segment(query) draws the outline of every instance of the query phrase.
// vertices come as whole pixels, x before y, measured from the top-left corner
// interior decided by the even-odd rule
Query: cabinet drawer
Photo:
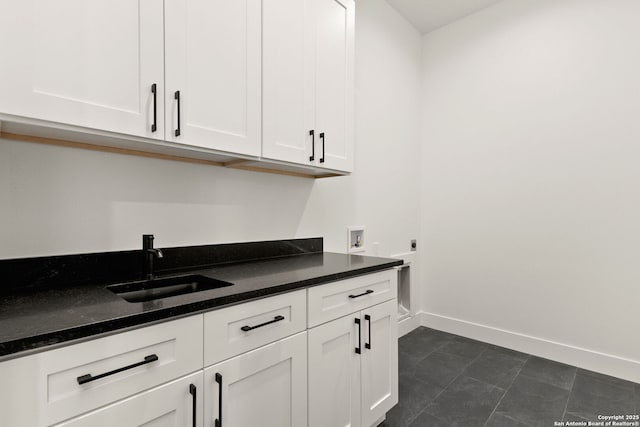
[[[55,427],[109,427],[113,426],[124,427],[178,426],[199,427],[203,425],[202,413],[203,403],[203,373],[200,371],[196,373],[126,399],[89,413],[56,425]]]
[[[304,330],[306,326],[306,290],[301,290],[284,294],[205,313],[204,318],[204,361],[207,366],[280,339]]]
[[[387,270],[380,272],[356,277],[345,280],[314,287],[308,289],[308,327],[310,328],[368,307],[397,297],[397,270]]]
[[[34,365],[39,369],[36,376],[38,406],[47,425],[61,421],[92,410],[104,405],[158,385],[202,368],[202,315],[190,317],[127,332],[35,355]]]

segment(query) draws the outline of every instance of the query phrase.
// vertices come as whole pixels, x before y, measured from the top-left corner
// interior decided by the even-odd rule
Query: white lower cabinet
[[[0,363],[0,426],[5,427],[277,427],[372,427],[398,400],[398,387],[396,301],[397,274],[392,269],[232,306],[23,357]]]
[[[370,427],[383,418],[386,412],[398,402],[398,375],[396,301],[390,300],[308,330],[309,390],[309,427]]]
[[[358,331],[354,322],[355,315],[348,315],[308,331],[309,393],[309,426],[330,426],[353,427],[361,425],[360,419],[361,415],[360,405],[361,399],[360,355],[354,351],[358,343]]]
[[[397,304],[396,299],[377,305],[363,311],[361,320],[363,324],[363,347],[361,356],[362,402],[362,426],[370,426],[385,415],[398,401],[398,367],[397,326]]]
[[[203,393],[203,372],[198,372],[142,393],[57,425],[55,427],[163,427],[201,427],[203,423],[202,415]]]
[[[0,363],[0,427],[44,427],[59,424],[155,388],[195,372],[202,372],[203,360],[203,317],[201,314],[116,334]]]
[[[307,426],[307,332],[302,332],[217,364],[205,369],[205,400],[204,415],[206,427],[298,427]]]

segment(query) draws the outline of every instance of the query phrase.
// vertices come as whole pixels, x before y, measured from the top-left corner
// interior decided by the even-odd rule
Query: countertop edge
[[[75,344],[164,322],[182,318],[280,294],[308,288],[354,277],[386,270],[404,264],[400,259],[378,265],[341,272],[300,281],[277,285],[235,295],[231,298],[227,297],[224,302],[213,299],[204,300],[162,310],[116,318],[86,325],[59,330],[52,332],[0,343],[0,363]]]

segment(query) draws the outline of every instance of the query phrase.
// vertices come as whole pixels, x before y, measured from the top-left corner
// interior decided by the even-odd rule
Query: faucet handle
[[[143,250],[149,249],[153,248],[154,235],[152,234],[144,234],[142,235],[143,243]]]

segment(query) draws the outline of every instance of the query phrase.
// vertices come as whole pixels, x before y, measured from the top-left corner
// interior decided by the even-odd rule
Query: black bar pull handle
[[[180,91],[176,91],[174,95],[174,97],[177,102],[177,127],[175,130],[175,137],[180,136],[181,132],[181,128],[180,125],[181,121],[180,106]]]
[[[370,294],[374,292],[373,290],[366,290],[366,291],[360,294],[354,295],[349,295],[349,298],[353,299]]]
[[[319,136],[322,141],[322,155],[319,161],[321,162],[319,163],[324,163],[325,161],[325,133],[323,132],[322,131],[319,135]]]
[[[314,130],[310,130],[309,133],[309,134],[312,138],[312,153],[309,159],[310,161],[314,161],[315,157],[315,134]]]
[[[269,321],[253,326],[248,326],[248,325],[241,327],[241,330],[245,332],[249,331],[277,322],[284,320],[286,318],[283,316],[279,315],[273,318],[273,320]]]
[[[195,385],[194,384],[190,384],[189,389],[189,391],[192,396],[192,427],[197,427],[197,389]]]
[[[215,427],[222,427],[222,376],[220,373],[216,373],[215,376],[215,380],[218,384],[219,391],[218,402],[218,418],[215,419]]]
[[[359,318],[354,318],[355,322],[358,326],[358,345],[355,349],[355,351],[357,354],[361,354],[361,322]]]
[[[370,315],[366,314],[364,315],[365,319],[368,323],[368,342],[365,343],[365,348],[369,349],[373,348],[371,346],[371,319]]]
[[[156,132],[157,128],[157,87],[156,83],[153,83],[151,87],[151,91],[153,95],[153,123],[151,127],[151,132]]]
[[[112,375],[131,369],[147,364],[151,363],[158,360],[158,356],[155,354],[150,354],[152,355],[145,356],[143,361],[139,362],[120,368],[104,373],[94,376],[87,374],[77,377],[77,381],[80,385],[103,378]]]

